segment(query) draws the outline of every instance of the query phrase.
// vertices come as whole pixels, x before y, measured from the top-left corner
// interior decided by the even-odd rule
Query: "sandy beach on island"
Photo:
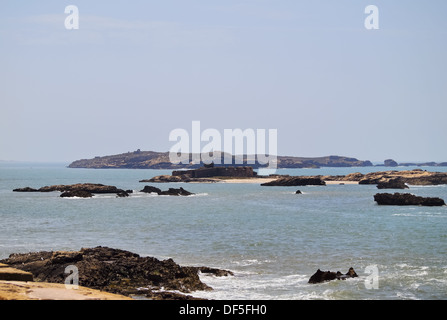
[[[331,181],[325,180],[325,183],[328,185],[341,185],[346,184],[344,185],[348,184],[352,185],[353,184],[359,184],[359,182],[357,181]]]
[[[223,179],[219,179],[218,182],[227,183],[261,183],[259,184],[270,182],[278,179],[277,177],[275,178],[243,178]],[[358,184],[358,181],[339,181],[325,180],[326,185],[343,185],[343,184],[347,185]]]
[[[273,181],[277,179],[278,178],[235,178],[231,179],[219,179],[218,182],[227,183],[264,183]]]

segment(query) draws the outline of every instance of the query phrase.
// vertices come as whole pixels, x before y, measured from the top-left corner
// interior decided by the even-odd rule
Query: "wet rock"
[[[150,193],[154,193],[159,194],[161,191],[162,190],[156,187],[150,186],[145,186],[140,192]]]
[[[39,192],[39,190],[29,187],[24,187],[26,188],[21,188],[13,189],[13,192]]]
[[[388,193],[382,193],[374,195],[374,199],[378,205],[397,205],[402,206],[406,205],[421,206],[442,206],[446,205],[443,199],[435,197],[422,197],[418,196],[408,193],[396,193],[392,194]]]
[[[68,191],[64,192],[59,196],[62,197],[74,197],[89,198],[93,197],[93,194],[87,191],[83,190],[77,190],[75,191]]]
[[[116,195],[116,197],[120,198],[123,197],[129,197],[129,193],[126,191],[121,191],[123,192],[118,192]]]
[[[57,185],[45,186],[38,189],[30,188],[30,187],[15,189],[12,191],[21,192],[51,192],[58,191],[63,193],[66,192],[74,192],[85,191],[94,194],[120,193],[125,191],[114,186],[110,186],[101,184],[85,183],[78,183],[80,184],[64,185]]]
[[[177,188],[169,188],[168,190],[164,191],[158,188],[151,186],[146,186],[140,191],[142,192],[151,193],[155,193],[159,195],[165,195],[180,196],[184,196],[193,195],[194,193],[188,191],[182,188],[183,187]]]
[[[202,266],[203,267],[198,267],[198,270],[202,273],[206,274],[210,274],[221,277],[222,276],[232,276],[234,275],[233,272],[226,270],[219,269]]]
[[[322,271],[318,269],[315,274],[312,275],[309,280],[308,283],[314,284],[337,279],[340,280],[344,280],[350,278],[358,277],[358,276],[352,267],[351,267],[346,274],[343,274],[339,271],[335,272],[327,271]]]
[[[192,297],[183,297],[183,293],[188,293],[198,290],[213,290],[209,286],[202,282],[198,276],[199,271],[211,273],[216,276],[233,274],[229,271],[203,267],[196,267],[180,266],[171,259],[161,260],[151,257],[141,257],[137,254],[127,251],[105,247],[83,249],[71,252],[62,251],[50,252],[38,252],[22,254],[11,254],[9,258],[0,261],[12,267],[32,273],[35,280],[56,283],[64,283],[67,276],[65,269],[69,264],[78,267],[80,286],[126,295],[146,295],[153,299],[188,299]],[[172,290],[180,292],[171,294],[158,292],[162,289],[167,290]]]

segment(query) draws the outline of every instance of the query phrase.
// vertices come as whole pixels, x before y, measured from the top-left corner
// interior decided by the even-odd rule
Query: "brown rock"
[[[289,177],[282,177],[276,180],[269,182],[267,182],[260,185],[263,186],[297,186],[318,185],[326,185],[325,181],[323,181],[321,177],[315,176],[316,177],[310,176],[293,176]]]
[[[314,284],[337,279],[340,280],[344,280],[348,278],[353,278],[358,276],[352,267],[351,267],[346,274],[343,274],[339,271],[335,272],[327,271],[322,271],[318,269],[315,274],[312,275],[309,280],[308,283]]]
[[[374,200],[380,205],[397,205],[401,206],[405,205],[426,206],[442,206],[446,205],[443,199],[438,198],[426,197],[422,197],[407,193],[396,193],[392,194],[386,193],[382,193],[374,195]]]
[[[14,267],[32,273],[37,281],[56,283],[64,283],[67,276],[64,269],[69,265],[77,266],[79,273],[79,285],[86,287],[124,295],[141,294],[140,288],[147,288],[146,293],[152,298],[158,295],[158,291],[162,288],[166,290],[176,290],[182,293],[187,293],[198,290],[211,290],[211,288],[201,281],[198,275],[199,267],[180,266],[171,259],[161,261],[152,257],[141,257],[137,254],[127,251],[103,247],[97,247],[73,252],[60,251],[56,252],[39,252],[23,254],[13,254],[7,259],[0,261]],[[225,274],[225,271],[216,269],[212,271],[216,275]]]

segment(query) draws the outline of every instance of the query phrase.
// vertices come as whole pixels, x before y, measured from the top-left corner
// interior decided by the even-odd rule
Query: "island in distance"
[[[189,154],[190,164],[175,164],[171,163],[168,152],[143,151],[139,150],[116,155],[102,156],[97,156],[91,159],[83,159],[72,162],[68,167],[71,168],[84,168],[103,169],[112,168],[151,169],[180,169],[184,168],[193,169],[201,167],[204,163],[193,163],[193,154]],[[350,157],[339,156],[309,157],[277,156],[277,168],[308,168],[331,167],[359,167],[374,166],[369,160],[365,161]],[[215,163],[223,163],[219,166],[247,166],[247,159],[253,159],[252,156],[242,155],[244,156],[236,156],[218,152],[214,152],[217,154]],[[229,165],[224,164],[224,157],[231,157],[232,161]],[[263,166],[257,162],[253,164],[248,164],[255,169]],[[237,159],[242,159],[241,164],[237,164]]]

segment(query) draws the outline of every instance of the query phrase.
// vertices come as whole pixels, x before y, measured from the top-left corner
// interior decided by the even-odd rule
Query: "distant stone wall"
[[[191,170],[180,170],[172,172],[172,176],[179,176],[184,175],[188,176],[192,178],[200,178],[217,177],[221,176],[226,177],[255,177],[258,173],[254,172],[252,167],[213,167],[211,168],[202,168]]]

